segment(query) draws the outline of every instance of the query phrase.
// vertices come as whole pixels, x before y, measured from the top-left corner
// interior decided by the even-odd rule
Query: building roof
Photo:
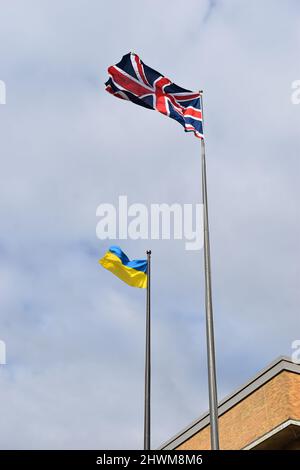
[[[300,433],[300,422],[297,420],[289,419],[282,423],[267,433],[252,442],[243,448],[246,450],[254,449],[257,450],[270,450],[286,448],[286,444],[289,444],[297,442],[297,445],[299,445]]]
[[[283,371],[287,371],[300,374],[300,365],[293,362],[289,357],[281,356],[275,360],[257,374],[250,380],[237,390],[226,397],[219,403],[218,410],[219,416],[227,412],[231,408],[248,396],[274,377]],[[207,411],[192,423],[159,447],[159,449],[169,450],[177,448],[177,447],[207,426],[210,423],[209,412]]]

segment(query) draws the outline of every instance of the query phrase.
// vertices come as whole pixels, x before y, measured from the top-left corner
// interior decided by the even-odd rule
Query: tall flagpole
[[[151,416],[151,314],[150,316],[151,308],[151,299],[150,295],[151,281],[151,250],[147,250],[147,281],[146,304],[146,338],[145,361],[145,388],[144,411],[144,450],[150,450],[151,444],[151,424],[150,420]]]
[[[218,410],[217,388],[215,356],[214,334],[213,315],[212,299],[211,276],[210,250],[209,229],[208,212],[207,189],[206,164],[205,149],[205,143],[204,139],[201,139],[201,151],[202,173],[202,196],[204,221],[204,258],[205,280],[205,295],[206,317],[207,354],[208,378],[209,400],[210,422],[211,448],[213,450],[219,450]],[[203,121],[203,93],[201,90],[200,94],[202,117],[202,123]]]

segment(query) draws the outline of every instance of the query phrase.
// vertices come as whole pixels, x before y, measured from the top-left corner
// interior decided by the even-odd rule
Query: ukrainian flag
[[[141,288],[147,288],[147,260],[132,260],[131,262],[124,252],[117,246],[111,246],[109,250],[99,262],[102,266],[110,271],[118,277],[129,285],[134,287]]]

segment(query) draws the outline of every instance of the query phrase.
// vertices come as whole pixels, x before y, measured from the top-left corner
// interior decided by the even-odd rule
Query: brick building
[[[280,357],[259,373],[243,386],[220,402],[219,407],[219,421],[220,449],[254,449],[259,450],[272,449],[300,450],[300,365],[293,363],[288,357]],[[163,445],[160,449],[195,450],[199,449],[203,450],[210,449],[210,437],[209,414],[207,412]]]

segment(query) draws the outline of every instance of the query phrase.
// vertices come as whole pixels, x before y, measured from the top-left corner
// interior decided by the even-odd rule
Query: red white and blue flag
[[[184,128],[186,132],[194,132],[195,136],[199,138],[203,138],[203,128],[200,92],[193,92],[180,87],[173,83],[167,78],[142,62],[138,55],[134,53],[129,53],[124,55],[119,63],[108,68],[109,80],[105,83],[107,91],[118,98],[130,101],[136,104],[147,108],[156,110],[178,121]]]

